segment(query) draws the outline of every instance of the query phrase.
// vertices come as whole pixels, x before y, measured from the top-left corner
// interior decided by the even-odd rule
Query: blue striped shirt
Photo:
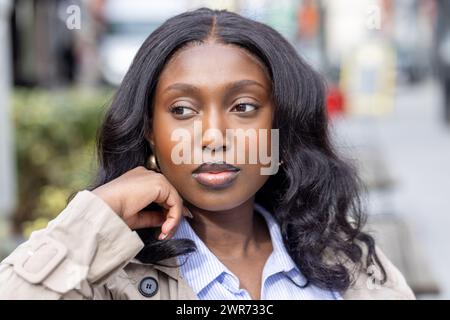
[[[173,238],[185,238],[193,240],[197,246],[197,251],[177,257],[180,267],[181,274],[200,300],[215,300],[252,299],[247,290],[239,288],[239,279],[213,254],[196,234],[184,216]],[[302,288],[306,280],[288,253],[283,243],[280,228],[272,215],[260,205],[255,204],[255,211],[261,214],[265,218],[271,237],[273,250],[263,268],[261,292],[260,296],[262,300],[275,300],[284,299],[288,300],[337,299],[343,299],[338,293],[321,289],[312,285]]]

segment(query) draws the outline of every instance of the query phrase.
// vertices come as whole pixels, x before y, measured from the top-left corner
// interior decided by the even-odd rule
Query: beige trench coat
[[[131,230],[115,212],[102,200],[89,191],[85,190],[78,193],[63,211],[43,229],[32,233],[29,240],[20,245],[6,258],[0,264],[0,299],[169,299],[180,300],[199,299],[181,275],[179,269],[142,263],[134,258],[144,245],[137,233]],[[366,272],[359,271],[357,280],[350,289],[342,293],[344,299],[414,299],[414,295],[402,275],[382,253],[378,250],[388,275],[388,281],[382,285],[373,285]],[[145,297],[139,290],[142,278],[153,277],[157,284],[157,289],[151,297]],[[166,264],[173,265],[177,258],[165,260]]]

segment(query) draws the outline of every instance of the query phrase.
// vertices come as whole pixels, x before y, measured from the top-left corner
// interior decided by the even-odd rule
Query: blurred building
[[[434,53],[435,63],[438,78],[442,87],[443,97],[443,117],[450,126],[450,21],[449,17],[450,9],[450,1],[446,0],[438,0],[437,5],[436,25]]]
[[[102,30],[102,21],[101,8],[103,0],[84,1],[80,0],[14,0],[11,18],[11,34],[13,49],[13,77],[15,85],[28,86],[44,86],[48,87],[66,85],[78,80],[85,81],[89,83],[95,82],[98,77],[96,73],[98,62],[96,50]],[[72,21],[76,22],[73,29],[68,23]]]

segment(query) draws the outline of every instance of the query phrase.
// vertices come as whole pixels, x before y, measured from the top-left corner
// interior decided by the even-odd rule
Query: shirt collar
[[[265,208],[258,204],[255,204],[255,208],[258,213],[262,214],[266,221],[268,227],[272,242],[273,250],[272,254],[274,259],[272,264],[268,264],[275,268],[277,272],[283,271],[284,272],[288,272],[295,268],[297,268],[296,265],[288,253],[284,245],[279,225],[271,214]]]
[[[182,273],[186,280],[194,290],[198,294],[206,287],[225,272],[235,278],[237,283],[239,281],[230,270],[211,252],[200,238],[196,234],[184,216],[173,238],[175,239],[184,238],[193,240],[197,246],[197,250],[186,255],[179,256],[178,258],[181,264]],[[284,272],[296,285],[303,286],[306,281],[287,251],[282,240],[281,232],[279,226],[270,213],[260,205],[255,203],[255,211],[261,214],[265,219],[268,227],[272,242],[273,250],[263,270],[263,284],[268,277],[279,272]]]
[[[224,272],[231,273],[207,247],[201,239],[200,239],[187,221],[185,217],[182,217],[182,219],[175,234],[173,235],[172,239],[178,239],[182,238],[189,239],[195,242],[197,249],[193,252],[183,255],[177,257],[181,265],[182,274],[185,279],[197,294]]]

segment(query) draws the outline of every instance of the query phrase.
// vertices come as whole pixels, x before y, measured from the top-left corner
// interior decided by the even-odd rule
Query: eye
[[[257,109],[257,106],[253,105],[254,104],[245,103],[241,103],[239,104],[238,104],[232,108],[232,112],[245,113],[253,111]]]
[[[170,112],[176,116],[179,117],[188,117],[196,114],[197,112],[191,108],[190,107],[180,106],[174,106],[170,108]]]

